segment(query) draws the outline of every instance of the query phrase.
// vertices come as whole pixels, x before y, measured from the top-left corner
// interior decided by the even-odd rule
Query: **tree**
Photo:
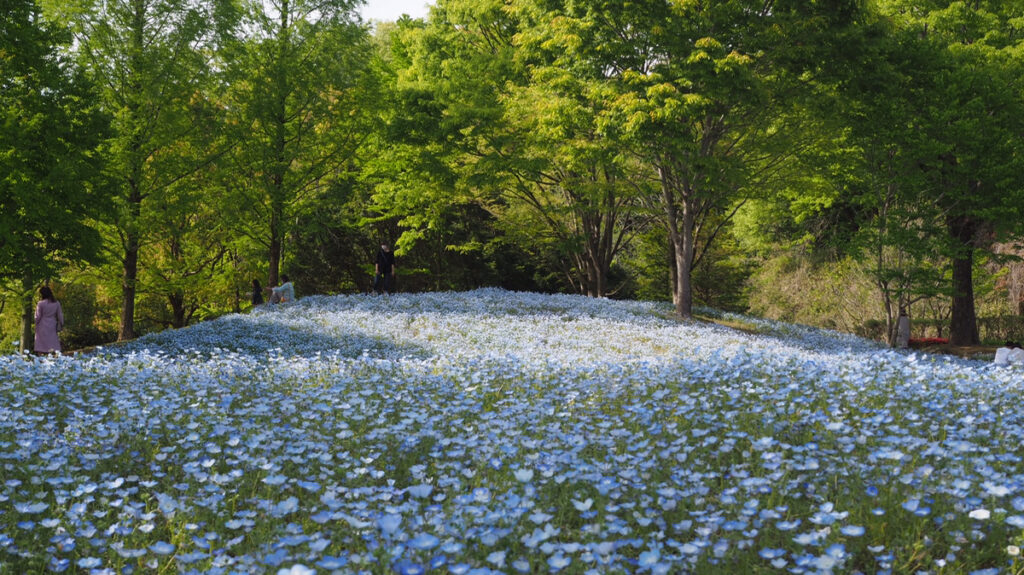
[[[672,249],[673,297],[678,315],[687,319],[692,313],[693,288],[690,274],[709,244],[697,245],[702,234],[712,242],[744,201],[766,187],[766,180],[788,148],[771,142],[787,132],[772,122],[779,114],[779,101],[772,98],[775,80],[788,77],[762,51],[772,31],[787,24],[784,6],[757,2],[673,3],[654,0],[637,3],[609,1],[586,5],[585,13],[612,14],[595,21],[607,24],[597,32],[600,42],[632,56],[632,61],[612,69],[621,84],[622,96],[617,100],[625,131],[638,155],[651,168],[659,192],[652,204],[659,207]],[[785,52],[789,37],[775,37],[774,52]]]
[[[284,242],[296,217],[317,206],[313,200],[320,191],[330,188],[331,178],[344,178],[351,159],[369,132],[375,80],[368,72],[369,52],[366,30],[355,21],[355,0],[249,0],[242,2],[242,22],[227,54],[232,76],[230,121],[236,130],[238,144],[234,149],[235,196],[242,215],[240,231],[267,249],[270,285],[277,284],[284,252]]]
[[[1019,33],[1020,6],[1013,3],[991,2],[934,2],[910,9],[900,0],[880,4],[884,14],[892,20],[905,42],[928,54],[925,66],[918,68],[915,79],[923,85],[913,102],[914,114],[906,125],[930,143],[915,159],[923,177],[929,202],[939,208],[947,242],[944,252],[951,259],[952,281],[951,343],[967,345],[978,343],[973,278],[976,250],[988,249],[992,240],[1019,237],[1024,231],[1024,161],[1018,149],[1019,136],[1024,130],[1024,98],[1021,91],[1021,80],[1024,76],[1024,40]]]
[[[169,319],[153,318],[167,327],[180,328],[189,324],[196,313],[205,307],[228,308],[223,296],[231,284],[227,267],[227,257],[231,243],[223,212],[232,210],[223,197],[223,191],[214,178],[215,174],[200,174],[181,182],[151,206],[153,212],[145,224],[152,238],[141,250],[147,264],[140,272],[139,283],[148,294],[161,298],[170,309]]]
[[[477,208],[479,190],[494,182],[493,174],[481,175],[482,150],[487,147],[485,134],[494,134],[492,126],[500,120],[501,108],[496,97],[510,62],[508,52],[510,32],[499,1],[475,2],[456,0],[435,4],[429,22],[402,18],[394,28],[380,31],[381,54],[387,91],[379,111],[383,129],[373,144],[378,153],[367,164],[367,180],[374,184],[370,222],[394,226],[400,255],[407,257],[415,255],[435,281],[423,284],[448,288],[451,277],[445,270],[450,255],[469,258],[488,249],[486,238],[495,226],[493,215],[480,220]],[[451,226],[470,214],[480,225],[477,233],[461,234]]]
[[[104,108],[113,115],[113,135],[103,148],[109,177],[115,184],[117,257],[120,262],[122,304],[119,340],[135,338],[135,308],[138,286],[141,250],[152,234],[145,224],[152,203],[161,204],[160,196],[174,193],[175,186],[209,164],[219,151],[208,149],[198,157],[189,153],[197,148],[181,144],[192,138],[204,137],[202,115],[196,113],[196,103],[203,100],[218,39],[218,33],[231,26],[232,0],[77,0],[51,3],[51,11],[74,28],[83,61],[101,91]]]
[[[643,179],[634,177],[641,167],[627,154],[623,154],[613,103],[617,95],[607,76],[607,71],[622,65],[623,53],[605,54],[587,33],[587,25],[566,17],[566,11],[556,3],[523,1],[515,6],[523,27],[514,42],[517,63],[529,70],[521,85],[511,86],[504,98],[504,119],[508,132],[498,153],[506,160],[510,180],[503,188],[506,202],[523,204],[545,227],[565,268],[564,272],[578,292],[601,298],[613,291],[608,281],[612,263],[634,236],[644,228],[649,218],[641,209],[640,200],[648,191]]]
[[[913,303],[942,294],[943,268],[937,255],[945,250],[938,206],[929,200],[927,183],[920,168],[920,158],[935,154],[935,144],[918,130],[907,128],[914,123],[921,97],[929,90],[920,71],[930,67],[931,54],[890,34],[886,23],[868,17],[855,38],[848,38],[858,56],[832,68],[828,91],[818,107],[828,131],[833,134],[802,154],[803,164],[833,189],[828,201],[815,205],[813,218],[828,221],[827,240],[816,247],[829,247],[837,258],[850,257],[861,264],[874,285],[884,314],[888,342],[895,346],[899,315],[909,315]]]
[[[70,37],[43,19],[35,0],[12,0],[0,16],[0,117],[4,129],[0,130],[0,199],[0,281],[7,284],[14,281],[22,309],[21,351],[31,349],[34,289],[42,280],[49,280],[68,265],[99,260],[101,240],[94,221],[103,215],[104,200],[100,176],[101,163],[96,151],[105,134],[108,118],[97,110],[94,93],[78,68],[64,56],[59,47],[70,43]]]
[[[399,25],[399,50],[403,67],[396,80],[397,89],[418,99],[415,108],[436,119],[432,128],[435,144],[429,155],[405,154],[420,166],[412,172],[428,183],[420,193],[405,193],[411,182],[387,195],[379,194],[382,211],[399,214],[406,229],[402,240],[407,246],[443,220],[444,206],[478,203],[494,214],[498,225],[506,228],[536,253],[548,251],[566,282],[579,292],[601,297],[609,293],[608,274],[613,260],[637,227],[631,204],[636,204],[637,186],[626,177],[616,142],[601,130],[602,114],[612,94],[604,90],[600,66],[582,59],[565,60],[548,40],[562,32],[553,26],[560,16],[556,6],[535,2],[475,2],[452,0],[436,4],[429,23],[418,27]],[[515,233],[527,227],[537,233]]]

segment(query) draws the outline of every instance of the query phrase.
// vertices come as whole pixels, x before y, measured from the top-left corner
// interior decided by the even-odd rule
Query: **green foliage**
[[[907,12],[899,2],[881,4],[882,12],[892,18],[896,27],[894,52],[886,59],[893,65],[887,83],[906,88],[882,104],[905,129],[895,132],[886,153],[904,163],[898,194],[909,208],[898,220],[918,224],[920,240],[912,242],[897,237],[894,242],[902,251],[918,246],[917,260],[928,258],[930,251],[940,251],[951,259],[952,339],[955,343],[977,343],[972,260],[976,250],[984,250],[1000,235],[1018,236],[1024,232],[1024,175],[1014,141],[1021,132],[1024,101],[1016,84],[1024,71],[1019,55],[1022,38],[1013,39],[1011,19],[1021,16],[1012,5],[941,3]],[[929,251],[926,238],[935,238]],[[943,228],[943,234],[934,234],[934,228]]]
[[[43,18],[37,5],[32,0],[14,0],[0,17],[0,175],[0,289],[14,296],[21,319],[20,349],[29,349],[33,303],[36,288],[73,265],[99,262],[102,243],[96,225],[106,203],[100,176],[103,161],[96,152],[106,132],[108,119],[95,104],[91,86],[59,47],[71,39]]]
[[[205,0],[199,3],[183,0],[77,0],[50,4],[51,14],[75,32],[80,58],[101,91],[100,102],[112,115],[113,132],[101,149],[115,207],[109,214],[113,224],[107,232],[107,248],[120,269],[109,274],[120,274],[121,306],[120,339],[135,337],[135,305],[140,279],[139,267],[147,268],[143,248],[152,241],[165,243],[175,241],[159,234],[169,228],[159,225],[170,207],[180,204],[176,196],[184,187],[182,183],[207,166],[221,151],[211,133],[214,58],[225,26],[230,26],[229,0]]]
[[[64,57],[58,46],[71,40],[43,18],[32,0],[16,0],[2,15],[0,41],[0,118],[3,128],[0,132],[0,257],[0,281],[29,279],[31,283],[53,277],[69,264],[98,261],[101,240],[92,220],[100,216],[105,202],[98,175],[101,164],[95,152],[105,133],[107,118],[100,112],[93,99],[90,85],[75,66]]]
[[[352,167],[350,159],[372,128],[376,81],[367,68],[369,48],[366,31],[354,21],[355,3],[348,0],[321,2],[298,0],[272,8],[261,1],[242,2],[241,22],[224,51],[230,82],[227,119],[233,130],[230,192],[241,217],[236,219],[237,233],[246,235],[266,250],[270,284],[276,284],[285,253],[285,241],[296,219],[318,208],[315,201],[320,189],[330,186],[333,179],[344,178]]]
[[[259,0],[43,0],[46,19],[32,1],[16,0],[2,20],[0,113],[0,278],[10,297],[5,313],[24,313],[30,291],[47,278],[56,279],[74,315],[94,316],[82,322],[82,342],[102,339],[115,327],[122,338],[246,308],[253,278],[275,282],[281,270],[291,274],[301,294],[367,291],[379,242],[397,244],[401,290],[443,290],[495,285],[516,289],[673,300],[683,315],[696,303],[855,330],[867,316],[881,318],[890,331],[900,310],[952,326],[959,338],[970,341],[975,315],[1002,316],[1003,261],[988,259],[993,245],[1012,243],[1024,233],[1024,172],[1018,142],[1024,130],[1022,11],[1019,2],[880,1],[876,3],[730,0],[722,2],[511,0],[437,0],[428,20],[405,19],[370,29],[359,24],[351,0],[292,0],[273,9]]]
[[[303,293],[314,294],[326,294],[359,292],[364,293],[370,291],[373,278],[373,264],[379,242],[372,228],[363,225],[363,208],[368,201],[360,195],[359,188],[350,181],[335,181],[315,200],[321,209],[304,214],[298,221],[293,236],[294,254],[290,260],[288,268],[290,277]]]

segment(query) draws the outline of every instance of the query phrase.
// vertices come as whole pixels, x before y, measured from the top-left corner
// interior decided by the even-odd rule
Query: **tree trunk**
[[[21,301],[21,335],[19,345],[19,352],[23,354],[32,352],[34,347],[33,328],[34,319],[33,298],[34,294],[33,287],[33,283],[28,277],[23,280],[23,286]]]
[[[891,347],[895,347],[896,341],[896,326],[894,308],[890,292],[886,283],[881,281],[876,281],[876,285],[880,291],[885,313],[886,329],[886,343]]]
[[[675,271],[675,281],[673,287],[673,298],[677,315],[684,319],[692,319],[692,294],[691,271],[693,259],[693,216],[684,200],[682,204],[682,215],[676,203],[676,192],[672,174],[665,166],[659,168],[659,176],[661,181],[663,206],[665,210],[670,242],[672,248]]]
[[[676,255],[678,274],[677,274],[679,301],[676,306],[677,315],[686,319],[692,318],[692,303],[693,297],[692,272],[695,250],[694,225],[694,218],[689,206],[684,199],[682,208],[681,229],[679,235],[680,244]]]
[[[144,87],[138,78],[145,66],[141,57],[146,48],[145,32],[146,22],[144,3],[135,1],[132,5],[133,15],[131,27],[129,81],[127,110],[130,133],[127,182],[127,220],[122,221],[122,241],[124,252],[122,263],[122,299],[121,322],[118,335],[118,341],[135,339],[134,319],[139,257],[141,242],[139,223],[144,195],[142,187],[147,155],[143,150],[143,132],[148,119],[143,111]]]
[[[959,249],[952,259],[952,292],[950,343],[954,345],[977,345],[980,339],[977,326],[973,287],[973,257],[976,226],[969,218],[959,217],[950,223],[951,236],[957,240]]]
[[[271,215],[270,238],[268,261],[269,267],[268,286],[276,286],[279,284],[280,264],[282,248],[282,244],[280,226],[278,223],[280,217],[276,211]]]
[[[952,297],[950,343],[954,345],[975,345],[979,343],[979,335],[977,325],[973,291],[973,248],[967,248],[967,253],[954,259],[952,263],[953,269],[953,288],[954,292]]]
[[[125,236],[125,250],[122,273],[122,299],[121,322],[117,341],[127,341],[135,338],[134,323],[134,317],[138,268],[139,244],[138,236],[132,231],[128,231]]]
[[[286,156],[287,139],[286,134],[288,121],[287,112],[288,82],[287,53],[290,40],[289,31],[290,5],[288,0],[284,0],[280,5],[277,42],[278,48],[274,70],[275,95],[273,114],[274,131],[272,144],[273,163],[270,176],[270,207],[271,211],[269,257],[269,286],[277,286],[279,282],[285,222],[285,176],[290,164]]]
[[[186,311],[185,300],[184,294],[179,291],[168,295],[168,300],[172,309],[172,328],[182,328],[186,326],[188,322]]]
[[[675,256],[675,252],[676,252],[672,238],[670,236],[668,247],[668,262],[670,277],[670,281],[672,301],[674,306],[678,304],[679,299],[677,278],[678,272]]]

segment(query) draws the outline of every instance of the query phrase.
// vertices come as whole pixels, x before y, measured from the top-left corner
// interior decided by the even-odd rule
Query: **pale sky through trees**
[[[403,13],[415,18],[425,18],[429,13],[428,4],[434,4],[433,0],[369,0],[359,10],[364,20],[396,21]]]

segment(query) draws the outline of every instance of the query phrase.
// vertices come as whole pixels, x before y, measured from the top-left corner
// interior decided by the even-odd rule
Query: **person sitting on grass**
[[[271,287],[265,288],[271,292],[269,303],[275,304],[291,302],[295,300],[294,288],[287,274],[281,274],[281,284],[276,287]]]
[[[996,350],[994,361],[995,365],[1024,365],[1024,351],[1018,343],[1013,341],[1006,341],[1004,345]]]

